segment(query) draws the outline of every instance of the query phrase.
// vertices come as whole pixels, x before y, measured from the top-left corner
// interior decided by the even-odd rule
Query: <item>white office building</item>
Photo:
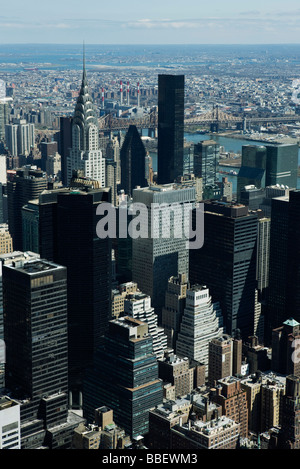
[[[187,357],[206,365],[206,373],[208,370],[209,342],[213,339],[220,338],[223,334],[223,318],[221,309],[219,303],[213,303],[210,295],[209,290],[206,286],[195,285],[187,290],[186,303],[176,344],[176,354],[183,357]]]
[[[158,327],[158,318],[153,307],[151,305],[151,298],[143,293],[138,291],[127,295],[124,301],[124,309],[125,315],[132,317],[148,324],[148,333],[152,336],[153,342],[153,351],[158,359],[164,357],[164,352],[167,348],[167,337],[164,332],[164,328]]]
[[[0,399],[0,449],[21,449],[20,430],[20,404],[6,396],[1,396]]]
[[[7,124],[5,127],[5,139],[7,148],[11,156],[15,157],[21,155],[28,156],[35,144],[35,127],[33,123],[28,123],[23,119],[17,119],[11,124]]]
[[[195,205],[196,193],[195,188],[189,188],[175,184],[170,184],[146,187],[133,190],[133,202],[136,208],[139,204],[144,208],[139,215],[142,236],[132,239],[132,259],[133,279],[138,285],[139,289],[150,296],[156,312],[160,314],[163,307],[169,278],[179,273],[184,274],[188,277],[189,269],[189,226],[191,214],[191,210]]]

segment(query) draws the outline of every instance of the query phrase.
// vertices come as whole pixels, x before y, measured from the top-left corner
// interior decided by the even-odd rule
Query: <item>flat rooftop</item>
[[[14,406],[19,405],[18,402],[15,401],[6,396],[1,396],[0,399],[0,411],[4,410],[8,408],[10,408]]]
[[[227,428],[231,428],[229,427],[240,425],[231,419],[225,416],[223,416],[219,418],[208,422],[204,422],[199,420],[195,422],[194,423],[192,429],[195,431],[197,431],[209,436],[212,435],[219,433],[221,429]]]
[[[6,266],[6,267],[18,270],[30,275],[33,275],[39,273],[43,273],[49,271],[57,270],[60,269],[64,269],[64,267],[62,266],[46,260],[35,259],[37,260],[25,261],[20,260],[13,261],[11,265]]]

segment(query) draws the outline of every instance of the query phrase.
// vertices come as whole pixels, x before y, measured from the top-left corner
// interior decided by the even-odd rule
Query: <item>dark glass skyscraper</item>
[[[71,390],[77,391],[80,387],[81,376],[85,368],[91,361],[100,336],[104,334],[110,317],[111,259],[111,238],[101,239],[97,236],[96,229],[97,222],[101,219],[96,214],[97,206],[103,202],[110,202],[110,188],[93,189],[93,185],[99,184],[95,181],[91,182],[84,178],[78,177],[73,184],[79,187],[58,189],[46,191],[41,194],[37,203],[38,216],[35,222],[38,230],[38,250],[41,257],[58,263],[67,267],[68,271],[68,313],[69,353],[69,382]]]
[[[108,189],[72,190],[66,193],[57,194],[57,204],[56,235],[57,249],[55,261],[67,267],[68,273],[68,322],[69,344],[69,375],[70,389],[75,391],[80,389],[85,368],[90,365],[95,351],[99,343],[99,339],[106,331],[110,317],[111,271],[111,238],[102,239],[97,236],[96,229],[97,221],[101,219],[96,213],[97,207],[102,201],[109,202],[111,197]]]
[[[298,145],[284,144],[262,146],[250,145],[243,146],[242,151],[242,165],[238,175],[237,196],[240,202],[240,193],[244,186],[249,185],[254,185],[258,188],[262,188],[275,185],[286,186],[290,188],[297,188],[298,156]]]
[[[279,145],[270,145],[266,146],[267,150],[266,179],[266,186],[277,185],[275,184],[285,185],[293,189],[297,188],[298,157],[298,145],[284,144]]]
[[[158,378],[158,363],[153,352],[153,338],[148,332],[148,325],[136,319],[127,316],[109,322],[109,329],[104,338],[96,356],[94,368],[88,374],[84,382],[83,397],[83,415],[91,423],[94,419],[95,409],[102,405],[107,406],[113,410],[115,422],[124,429],[132,437],[148,434],[149,422],[149,410],[162,402],[163,398],[162,382]]]
[[[290,191],[289,196],[288,224],[287,243],[287,263],[286,286],[286,310],[288,317],[292,317],[300,323],[300,242],[300,190],[296,190],[294,191]]]
[[[239,328],[243,337],[253,336],[254,322],[254,313],[256,278],[256,248],[258,219],[256,215],[249,213],[246,206],[214,202],[206,202],[204,209],[204,243],[202,249],[190,251],[190,284],[200,283],[208,286],[214,302],[219,301],[222,310],[227,333],[231,335]]]
[[[59,145],[59,150],[61,157],[61,179],[64,186],[68,184],[67,162],[68,154],[69,156],[69,151],[72,145],[72,117],[60,117],[60,122]]]
[[[289,375],[286,379],[286,392],[282,399],[281,412],[282,417],[281,422],[281,430],[279,436],[279,449],[300,449],[300,437],[299,439],[300,431],[300,380],[299,376]]]
[[[22,221],[22,207],[30,200],[38,198],[39,194],[47,188],[47,179],[45,175],[41,170],[37,170],[26,167],[18,170],[12,181],[7,181],[8,207],[8,218],[9,230],[13,240],[14,249],[19,250],[23,250]]]
[[[10,265],[3,265],[4,331],[7,352],[6,369],[7,378],[6,383],[8,387],[12,389],[16,386],[22,390],[24,396],[28,396],[34,401],[39,401],[44,394],[53,394],[59,391],[66,392],[68,388],[67,369],[68,365],[67,348],[67,293],[66,268],[44,260],[34,260],[29,262],[17,261]]]
[[[245,186],[254,185],[258,189],[265,187],[266,183],[266,170],[267,152],[265,146],[249,145],[244,145],[242,148],[242,164],[238,175],[237,182],[237,195],[238,201],[241,201],[241,192]]]
[[[273,329],[281,326],[284,321],[290,317],[290,312],[286,317],[286,283],[287,273],[288,251],[288,236],[289,202],[289,197],[280,197],[272,199],[272,212],[270,230],[270,246],[269,269],[269,283],[267,293],[267,302],[265,324],[265,339],[266,343],[270,344]]]
[[[166,184],[174,182],[177,177],[183,175],[184,171],[184,75],[159,75],[158,78],[158,184]]]
[[[212,140],[200,142],[194,145],[194,173],[196,177],[202,178],[203,186],[215,184],[219,179],[219,169],[220,149],[220,145],[216,142]]]
[[[147,182],[145,178],[145,163],[146,151],[136,126],[130,125],[125,137],[120,153],[121,167],[121,186],[127,195],[132,196],[133,189],[138,186],[143,187],[147,186]]]
[[[29,261],[17,260],[3,265],[4,328],[6,351],[6,386],[15,398],[21,400],[21,431],[22,447],[30,449],[38,442],[43,443],[45,432],[59,425],[67,423],[68,407],[68,342],[67,319],[67,281],[66,268],[45,260],[36,259]],[[35,435],[27,441],[28,434]],[[53,434],[49,441],[53,443]]]

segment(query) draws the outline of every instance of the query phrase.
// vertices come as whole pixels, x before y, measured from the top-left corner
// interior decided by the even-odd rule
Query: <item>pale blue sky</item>
[[[88,44],[213,44],[296,43],[300,43],[300,7],[299,0],[253,0],[249,2],[230,0],[214,0],[210,2],[199,0],[69,0],[15,0],[11,1],[5,0],[5,6],[1,7],[0,22],[0,43],[82,43],[83,39]]]

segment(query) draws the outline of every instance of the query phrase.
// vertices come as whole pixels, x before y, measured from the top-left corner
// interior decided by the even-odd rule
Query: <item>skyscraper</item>
[[[35,128],[34,124],[28,122],[24,119],[17,119],[11,124],[7,124],[5,127],[5,136],[6,144],[11,156],[17,156],[21,155],[28,156],[35,143],[35,137],[34,132]]]
[[[286,293],[287,285],[286,281],[287,277],[288,247],[288,233],[289,211],[289,195],[272,199],[272,210],[270,230],[270,246],[269,269],[269,282],[267,294],[267,301],[265,323],[265,343],[270,345],[272,336],[272,330],[280,326],[291,315],[288,311],[286,317]]]
[[[36,208],[30,212],[30,203],[23,210],[23,217],[30,227],[31,246],[37,245],[41,257],[58,263],[67,267],[68,271],[67,289],[68,293],[69,375],[70,390],[74,392],[74,404],[81,387],[82,374],[85,368],[91,361],[100,336],[104,334],[110,318],[111,271],[112,264],[111,253],[111,238],[102,239],[97,236],[96,229],[97,222],[101,219],[96,213],[98,205],[104,202],[110,203],[110,188],[95,188],[97,182],[78,177],[72,184],[76,187],[44,191],[36,202]]]
[[[185,207],[193,209],[195,198],[195,188],[187,188],[183,186],[170,184],[161,186],[152,186],[147,188],[135,189],[133,193],[133,203],[141,203],[148,210],[143,221],[148,228],[147,236],[142,236],[132,240],[133,255],[132,259],[133,281],[138,284],[139,289],[151,297],[153,306],[159,316],[159,324],[161,320],[161,311],[163,306],[169,278],[180,273],[188,276],[189,266],[189,251],[186,234],[189,230],[190,213],[185,211]]]
[[[11,156],[18,156],[18,126],[15,124],[9,124],[5,125],[5,138],[6,146]]]
[[[281,430],[279,438],[279,449],[300,449],[300,440],[299,436],[300,432],[300,380],[299,376],[288,375],[286,379],[286,390],[285,394],[282,398],[282,404],[281,411],[282,413]]]
[[[136,126],[130,125],[125,137],[120,153],[121,167],[121,186],[127,195],[132,196],[133,190],[138,186],[143,187],[147,186],[147,182],[145,178],[145,163],[146,151]]]
[[[258,189],[263,187],[279,185],[293,188],[297,188],[298,154],[298,146],[289,144],[276,144],[263,146],[249,145],[243,146],[242,151],[242,165],[238,175],[237,197],[239,202],[242,188],[247,185],[255,185]]]
[[[163,357],[164,351],[167,347],[167,338],[162,327],[158,327],[158,319],[154,309],[151,305],[151,298],[140,291],[135,291],[137,292],[129,293],[124,299],[124,312],[125,316],[128,316],[141,321],[147,323],[148,327],[148,333],[152,336],[153,342],[153,351],[158,359]]]
[[[184,156],[183,171],[183,175],[195,174],[194,173],[194,144],[190,142],[188,142],[184,140]]]
[[[72,145],[72,117],[68,117],[62,116],[64,117],[60,117],[60,126],[59,141],[59,145],[58,149],[61,156],[61,179],[64,186],[67,186],[68,182],[68,159],[69,151]]]
[[[13,100],[11,97],[7,97],[6,94],[6,86],[5,82],[1,80],[0,89],[0,140],[4,141],[5,137],[5,125],[9,123],[10,105]]]
[[[106,151],[105,156],[108,159],[112,160],[116,163],[117,175],[117,184],[120,184],[121,180],[121,172],[120,151],[120,145],[118,137],[111,137],[106,147]]]
[[[15,398],[21,401],[21,431],[22,447],[30,449],[39,441],[41,446],[44,442],[44,437],[59,425],[66,425],[71,432],[73,427],[67,422],[68,416],[68,342],[67,319],[67,289],[66,268],[45,260],[36,259],[26,262],[21,260],[3,265],[4,330],[6,347],[6,386]],[[63,435],[55,444],[52,432],[52,437],[48,436],[51,446],[57,444],[62,447],[67,447],[70,442],[70,438],[65,441]],[[36,433],[36,437],[28,440],[28,434]]]
[[[158,377],[158,363],[153,352],[152,337],[148,332],[148,325],[136,319],[126,316],[109,322],[109,328],[103,339],[102,343],[97,352],[93,369],[89,370],[84,382],[83,399],[83,415],[89,422],[93,422],[95,410],[101,404],[109,407],[113,410],[115,422],[123,428],[132,437],[148,434],[149,424],[149,410],[162,402],[163,398],[162,384]]]
[[[68,179],[68,185],[73,175],[73,171],[79,170],[83,170],[85,176],[91,178],[100,182],[101,186],[105,188],[105,160],[99,147],[99,128],[95,106],[89,93],[84,58],[82,82],[72,121],[72,139],[71,148],[67,160],[67,173]]]
[[[32,251],[40,254],[42,258],[53,261],[57,256],[57,195],[60,193],[68,192],[69,188],[58,188],[60,189],[45,190],[40,194],[38,198],[30,201],[22,207],[22,224],[23,246],[24,250]]]
[[[298,144],[279,144],[277,145],[267,145],[266,180],[266,186],[279,185],[284,185],[296,190],[297,186],[298,158]]]
[[[206,286],[195,285],[187,290],[186,299],[186,303],[176,344],[176,353],[182,357],[187,357],[206,365],[206,374],[208,374],[208,365],[209,343],[212,339],[221,337],[223,334],[223,318],[219,303],[213,303],[210,295],[209,290]]]
[[[300,377],[300,365],[299,360],[295,360],[294,355],[299,353],[295,351],[295,341],[300,341],[300,324],[292,318],[289,318],[279,327],[272,331],[272,371],[285,375],[294,375]]]
[[[47,189],[47,179],[45,175],[42,171],[29,167],[23,167],[25,168],[18,169],[12,180],[7,182],[8,206],[8,220],[9,230],[13,240],[14,249],[19,250],[23,250],[22,223],[22,207],[30,200],[36,199],[43,190]]]
[[[263,211],[259,210],[257,211],[258,219],[258,235],[257,240],[256,263],[256,275],[257,301],[256,299],[258,315],[255,322],[254,334],[259,337],[260,340],[263,344],[264,338],[264,319],[266,304],[266,299],[269,282],[269,267],[270,245],[270,233],[271,219],[264,216]]]
[[[286,313],[300,323],[300,294],[299,290],[300,278],[300,190],[294,190],[289,192],[289,199],[287,244],[287,262],[286,285]]]
[[[100,218],[96,213],[97,206],[103,202],[110,202],[109,189],[89,189],[85,190],[71,190],[57,194],[56,218],[54,222],[54,240],[56,244],[56,253],[53,257],[55,261],[67,267],[68,275],[67,289],[68,297],[68,326],[69,348],[69,388],[74,391],[74,402],[81,389],[82,377],[86,367],[90,365],[101,337],[107,329],[110,316],[111,277],[111,238],[101,239],[96,235],[96,225]],[[39,222],[48,225],[47,217]]]
[[[109,187],[111,190],[111,201],[114,206],[117,206],[118,202],[117,193],[117,162],[111,159],[107,158],[105,159],[106,179],[106,187]]]
[[[174,276],[169,279],[167,289],[165,295],[165,302],[162,311],[162,325],[164,328],[168,341],[168,345],[171,349],[175,349],[177,338],[186,301],[186,295],[189,284],[187,280],[187,275],[179,274],[178,276]]]
[[[174,182],[177,177],[183,175],[184,171],[184,75],[159,75],[158,78],[158,180],[159,184],[166,184]]]
[[[13,390],[16,386],[23,391],[23,396],[28,396],[32,399],[32,403],[38,403],[44,394],[54,394],[58,392],[67,392],[68,387],[67,370],[68,366],[67,347],[67,309],[66,268],[43,260],[33,260],[28,262],[18,261],[3,266],[4,328],[5,341],[7,350],[6,372],[7,376],[6,385]],[[16,323],[20,324],[18,328],[14,327]],[[48,300],[41,302],[41,297]]]
[[[20,260],[24,261],[29,259],[33,260],[34,259],[38,259],[40,255],[33,253],[24,253],[16,251],[12,253],[2,254],[0,257],[0,395],[1,393],[1,389],[5,389],[5,370],[6,352],[6,348],[4,338],[4,325],[3,302],[3,295],[2,272],[2,265],[6,263],[11,264],[13,260]]]
[[[204,243],[201,249],[190,251],[190,284],[207,284],[214,301],[219,301],[224,319],[224,325],[228,334],[233,335],[234,331],[239,329],[243,338],[253,335],[254,325],[254,310],[256,279],[256,258],[257,226],[258,222],[256,214],[249,213],[247,207],[242,205],[217,202],[207,202],[204,206]]]
[[[202,179],[203,186],[210,185],[214,185],[219,179],[219,170],[220,148],[219,144],[213,140],[209,140],[200,142],[194,145],[194,172],[195,176]]]
[[[242,189],[246,186],[253,185],[258,189],[262,188],[266,186],[266,177],[267,155],[267,151],[265,146],[249,145],[244,145],[242,148],[242,162],[240,170],[238,175],[237,182],[237,197],[238,201],[241,201],[241,193]]]

